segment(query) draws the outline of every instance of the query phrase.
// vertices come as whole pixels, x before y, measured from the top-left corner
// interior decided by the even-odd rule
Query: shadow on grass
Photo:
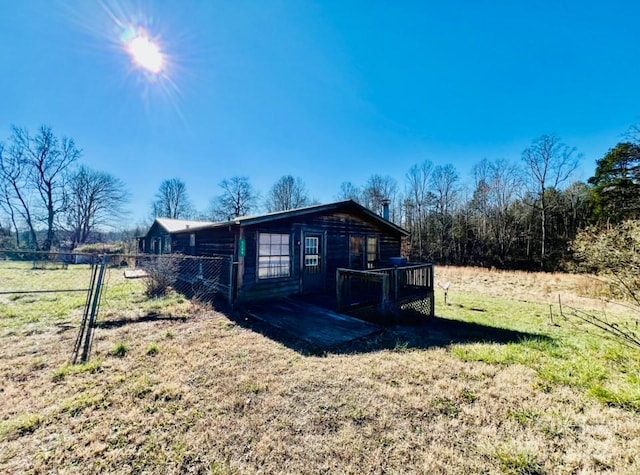
[[[340,342],[334,345],[324,345],[313,339],[304,337],[309,331],[301,331],[302,325],[275,326],[265,321],[254,318],[248,313],[234,312],[226,315],[238,325],[256,332],[289,348],[304,355],[347,354],[375,352],[385,350],[403,350],[438,348],[461,343],[492,343],[503,344],[534,340],[547,343],[553,342],[554,339],[546,335],[507,329],[440,317],[426,318],[423,322],[407,326],[395,326],[381,327],[367,335],[345,342]],[[318,332],[325,332],[324,328],[318,328]],[[331,321],[327,320],[325,325],[332,325]]]
[[[151,313],[135,318],[126,318],[115,320],[97,321],[95,325],[97,328],[104,329],[108,329],[119,328],[131,324],[162,321],[170,321],[185,322],[188,317],[180,316],[165,316],[155,313]]]
[[[375,351],[387,349],[400,349],[405,350],[444,347],[455,344],[476,343],[499,344],[517,343],[524,341],[535,341],[550,343],[556,341],[547,335],[508,329],[441,317],[433,317],[424,322],[411,326],[400,326],[390,327],[375,339],[355,341],[336,350],[340,353]]]

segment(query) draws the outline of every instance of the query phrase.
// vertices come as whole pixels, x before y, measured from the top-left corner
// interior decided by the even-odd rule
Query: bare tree
[[[352,200],[361,204],[362,200],[362,192],[359,187],[348,181],[341,183],[340,190],[335,198],[338,200]]]
[[[128,194],[123,182],[108,173],[92,170],[82,165],[69,181],[69,207],[67,213],[67,224],[70,228],[72,235],[72,246],[85,243],[93,231],[102,226],[115,225],[114,221],[122,216],[124,212],[124,206],[128,200]]]
[[[5,153],[4,144],[0,143],[0,208],[8,217],[14,230],[16,247],[20,247],[20,230],[18,225],[18,221],[22,215],[20,211],[24,209],[20,205],[20,201],[24,176],[24,164],[11,153]],[[35,230],[32,228],[33,236],[35,240]]]
[[[431,185],[433,190],[434,198],[435,218],[437,225],[438,243],[440,258],[442,260],[447,258],[449,254],[448,246],[453,242],[452,235],[453,217],[453,213],[458,201],[459,187],[458,189],[459,176],[452,164],[446,164],[448,165],[435,167],[431,176]]]
[[[14,219],[14,228],[18,229],[18,215],[28,228],[35,249],[49,250],[54,242],[58,216],[66,210],[67,202],[66,188],[68,175],[72,165],[79,157],[81,153],[72,139],[64,137],[60,140],[53,133],[51,127],[41,126],[36,136],[30,136],[29,131],[13,126],[9,149],[3,151],[0,172],[2,176],[2,199],[3,207]],[[38,246],[36,230],[37,221],[44,224],[46,232],[42,246]]]
[[[258,202],[258,195],[249,182],[247,177],[235,176],[229,179],[225,179],[218,185],[222,188],[223,193],[212,200],[211,213],[214,220],[228,220],[234,217],[245,216],[255,209]]]
[[[284,175],[271,188],[265,201],[265,207],[268,212],[272,212],[281,211],[299,208],[310,205],[312,203],[305,185],[301,178],[295,178],[290,175]]]
[[[407,184],[407,194],[408,198],[405,207],[414,210],[415,214],[412,216],[408,209],[406,210],[407,216],[413,218],[414,227],[416,232],[412,233],[412,237],[417,238],[418,244],[418,255],[419,259],[423,259],[423,227],[426,223],[426,212],[429,206],[429,202],[432,195],[429,190],[429,185],[434,164],[427,160],[418,165],[414,165],[409,171],[406,176]]]
[[[571,236],[575,236],[580,230],[586,228],[593,215],[592,198],[593,200],[592,189],[586,183],[580,182],[573,182],[565,191],[565,197],[567,204],[567,208],[566,218],[570,224],[569,225]]]
[[[363,205],[378,214],[382,214],[383,208],[383,201],[389,199],[392,205],[390,220],[394,221],[396,212],[395,208],[398,188],[395,179],[389,176],[382,176],[374,173],[368,180],[363,190],[362,195]]]
[[[152,206],[152,211],[153,217],[162,217],[176,219],[187,219],[191,217],[193,213],[193,207],[189,199],[185,183],[181,180],[177,178],[172,178],[163,181],[160,186]]]
[[[45,210],[46,234],[42,249],[48,251],[55,240],[55,231],[56,219],[60,213],[66,211],[67,203],[66,184],[71,165],[80,157],[81,151],[75,147],[75,142],[71,139],[64,136],[61,141],[55,136],[50,127],[42,126],[39,132],[35,137],[31,138],[26,130],[13,129],[18,143],[24,147],[31,163],[33,183],[37,191]]]
[[[537,195],[537,206],[540,212],[541,239],[540,266],[544,268],[546,257],[547,226],[548,204],[546,198],[546,192],[550,189],[556,189],[570,177],[578,167],[580,158],[575,148],[571,148],[561,142],[558,137],[551,135],[544,135],[533,141],[532,145],[523,151],[522,157],[529,180],[530,190]]]
[[[516,237],[516,229],[512,208],[517,198],[521,193],[523,185],[522,171],[516,164],[503,159],[499,159],[492,162],[487,162],[487,209],[488,217],[497,255],[504,261]]]
[[[489,214],[490,216],[489,205],[491,189],[490,183],[491,181],[491,163],[486,157],[472,168],[472,172],[475,186],[470,203],[470,207],[477,234],[478,241],[486,241],[489,230]]]

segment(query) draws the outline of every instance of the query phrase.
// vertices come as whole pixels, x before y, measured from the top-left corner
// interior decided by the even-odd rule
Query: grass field
[[[558,317],[558,293],[566,304],[607,311],[612,318],[627,319],[624,311],[587,298],[600,288],[589,279],[563,275],[492,272],[473,269],[436,268],[437,283],[451,282],[447,306],[438,290],[436,319],[422,326],[388,329],[375,338],[322,354],[312,353],[285,335],[278,334],[238,315],[230,317],[209,308],[198,308],[178,295],[154,301],[144,298],[141,281],[123,279],[119,271],[111,270],[90,364],[68,366],[84,297],[45,294],[35,297],[0,296],[0,472],[119,473],[617,473],[640,473],[640,352],[601,335],[593,329]],[[37,271],[0,264],[0,282],[43,288],[79,269]]]

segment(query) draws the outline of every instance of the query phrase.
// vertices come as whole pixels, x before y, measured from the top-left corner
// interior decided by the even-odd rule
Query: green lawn
[[[492,364],[504,365],[521,364],[534,369],[545,385],[555,383],[568,385],[582,390],[606,404],[640,412],[640,348],[627,346],[619,340],[592,326],[573,318],[566,311],[564,319],[560,314],[559,307],[541,304],[466,293],[457,296],[453,304],[446,306],[441,302],[437,305],[439,315],[493,327],[500,327],[545,336],[549,339],[526,338],[521,341],[502,344],[483,342],[452,345],[452,353],[464,361],[480,361]]]
[[[53,325],[79,325],[87,299],[87,290],[91,284],[92,274],[90,265],[70,265],[66,268],[34,269],[31,262],[0,262],[0,292],[20,292],[0,295],[0,334],[15,333],[26,329],[37,332],[46,330]],[[192,306],[185,298],[177,294],[157,299],[146,298],[144,279],[124,279],[124,269],[115,267],[106,269],[99,319],[108,320],[114,317],[121,319],[132,318],[155,313],[170,315],[187,311]],[[58,292],[42,293],[24,293],[31,291],[45,291],[57,291]]]

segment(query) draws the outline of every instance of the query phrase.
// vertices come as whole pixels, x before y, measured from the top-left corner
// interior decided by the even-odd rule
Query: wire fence
[[[79,329],[72,359],[85,361],[90,353],[93,327],[113,325],[138,318],[170,311],[174,313],[183,310],[178,303],[188,301],[232,303],[233,299],[233,260],[228,256],[197,257],[178,255],[136,255],[118,254],[106,255],[52,252],[0,251],[0,336],[41,332],[53,326]]]
[[[155,255],[142,254],[138,255],[120,254],[105,255],[73,253],[9,251],[0,250],[0,295],[9,295],[83,292],[88,290],[92,265],[102,262],[103,258],[109,270],[120,270],[124,279],[142,279],[144,284],[142,288],[149,297],[159,296],[171,290],[204,300],[222,298],[228,302],[232,301],[233,262],[229,256],[214,256],[198,257],[175,254]],[[19,301],[22,297],[12,297],[10,301]],[[33,297],[23,299],[28,303],[32,303]]]
[[[227,256],[218,256],[200,257],[177,255],[137,255],[133,263],[135,268],[130,271],[131,277],[145,277],[146,291],[149,296],[162,295],[169,287],[191,298],[206,301],[211,301],[216,298],[221,298],[231,304],[233,300],[233,266],[232,259]]]

